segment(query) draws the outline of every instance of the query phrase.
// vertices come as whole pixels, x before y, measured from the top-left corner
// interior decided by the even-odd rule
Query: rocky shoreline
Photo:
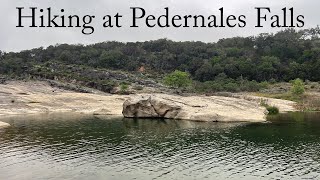
[[[261,107],[259,101],[262,98],[243,95],[234,95],[234,97],[214,96],[182,96],[156,93],[124,95],[113,95],[105,93],[79,93],[52,87],[49,83],[40,81],[31,81],[27,82],[19,81],[11,81],[4,84],[0,84],[0,118],[12,115],[37,114],[46,113],[77,113],[99,115],[109,115],[123,117],[123,104],[129,103],[133,105],[137,102],[147,100],[151,97],[153,102],[148,108],[158,106],[158,109],[152,109],[160,112],[154,117],[201,121],[221,121],[226,122],[235,121],[258,122],[265,121],[266,113],[265,108]],[[294,107],[295,103],[290,101],[269,99],[272,105],[278,106],[281,112],[290,111],[295,111]],[[134,112],[130,115],[124,111],[124,117],[145,117],[139,112]],[[168,107],[176,110],[172,111],[167,109]],[[161,116],[161,111],[166,113]],[[147,117],[153,117],[153,116],[144,116]]]

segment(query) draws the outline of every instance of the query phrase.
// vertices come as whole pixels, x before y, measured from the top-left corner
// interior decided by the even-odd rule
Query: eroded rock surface
[[[146,118],[163,118],[174,119],[181,110],[181,106],[176,103],[171,102],[168,100],[163,99],[155,97],[156,96],[137,96],[139,97],[131,98],[129,99],[124,102],[123,109],[123,115],[126,117],[135,118],[133,117]]]
[[[130,118],[158,118],[179,119],[201,121],[214,121],[229,122],[233,121],[256,122],[260,122],[265,121],[266,112],[265,108],[261,107],[258,103],[240,99],[225,97],[212,96],[210,97],[200,96],[198,97],[194,96],[186,97],[169,95],[159,94],[153,95],[143,95],[132,97],[124,102],[123,107],[123,116]]]

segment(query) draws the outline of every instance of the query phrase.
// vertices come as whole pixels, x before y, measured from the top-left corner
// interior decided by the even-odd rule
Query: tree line
[[[79,65],[91,68],[107,69],[129,71],[136,71],[143,66],[146,72],[160,75],[164,75],[177,70],[189,73],[192,79],[199,82],[210,82],[223,79],[230,81],[242,80],[259,82],[270,81],[288,81],[298,78],[305,80],[316,81],[320,81],[320,27],[303,30],[287,29],[274,33],[264,33],[256,36],[244,37],[238,37],[222,39],[215,43],[193,42],[176,42],[166,39],[142,42],[130,42],[124,43],[115,41],[98,43],[90,45],[71,45],[65,44],[53,45],[46,48],[42,47],[23,51],[17,53],[0,51],[0,74],[14,76],[20,76],[35,73],[37,67],[41,66],[49,62],[54,62],[67,65]]]

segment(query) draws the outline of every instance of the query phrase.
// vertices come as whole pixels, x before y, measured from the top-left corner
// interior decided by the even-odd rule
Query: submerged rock
[[[134,97],[132,97],[124,102],[123,107],[123,113],[124,117],[133,118],[157,118],[176,119],[200,121],[210,121],[233,122],[241,121],[244,122],[260,122],[265,121],[266,110],[257,103],[241,99],[225,97],[186,97],[167,95],[162,95],[141,95]]]

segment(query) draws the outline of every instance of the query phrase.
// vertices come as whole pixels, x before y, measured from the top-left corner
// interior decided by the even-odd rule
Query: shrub
[[[260,104],[262,106],[266,108],[268,112],[268,115],[275,115],[279,114],[279,108],[275,106],[271,106],[267,104],[265,100],[262,100]]]
[[[183,72],[181,71],[177,70],[173,72],[164,77],[164,84],[169,86],[179,88],[183,88],[189,86],[192,82],[191,78],[190,80],[190,76],[187,72]]]
[[[224,89],[229,92],[238,92],[239,90],[239,85],[235,83],[230,83],[232,82],[228,83],[224,85]]]
[[[120,87],[121,92],[123,92],[127,91],[129,86],[126,84],[121,84]]]
[[[305,90],[304,88],[304,84],[302,80],[298,78],[298,79],[293,80],[291,83],[292,83],[292,87],[291,90],[292,94],[299,96],[304,94]]]
[[[272,77],[269,81],[270,84],[274,84],[278,82],[273,78]]]
[[[269,84],[268,82],[263,82],[259,83],[253,80],[254,81],[245,80],[247,79],[242,79],[238,78],[238,80],[235,80],[231,78],[223,78],[223,76],[219,75],[214,79],[216,80],[212,81],[200,82],[195,81],[194,86],[193,88],[198,92],[203,92],[208,93],[225,91],[230,92],[237,92],[241,91],[254,92],[261,90],[260,89],[266,88],[270,85]]]
[[[252,92],[260,90],[261,86],[260,88],[260,83],[258,83],[255,81],[245,81],[243,89],[245,91]]]
[[[277,107],[273,106],[269,106],[265,108],[267,109],[269,113],[267,114],[271,115],[274,115],[279,114],[279,109]]]
[[[265,89],[269,87],[269,83],[266,81],[262,81],[264,82],[259,83],[259,85],[261,89]],[[270,81],[270,83],[271,83],[271,82]]]

